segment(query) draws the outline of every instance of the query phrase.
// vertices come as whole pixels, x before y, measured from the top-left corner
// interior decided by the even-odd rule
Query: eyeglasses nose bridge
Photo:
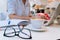
[[[19,34],[14,34],[17,36],[19,36]]]

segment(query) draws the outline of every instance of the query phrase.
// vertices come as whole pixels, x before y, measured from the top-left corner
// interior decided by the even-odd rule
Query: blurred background
[[[49,14],[49,12],[47,12],[48,11],[47,9],[50,9],[46,7],[52,7],[54,5],[50,3],[54,2],[55,0],[29,0],[30,3],[30,11],[33,11],[34,12],[35,10],[40,8],[40,9],[43,8],[43,9],[46,9],[45,12],[47,12]],[[7,0],[0,0],[0,20],[1,20],[1,15],[3,17],[4,20],[4,17],[6,17],[7,14],[9,14],[7,13]],[[33,7],[34,4],[36,4],[36,6],[35,7]],[[60,1],[60,0],[57,0],[57,1]],[[51,5],[49,6],[49,5]],[[57,5],[57,4],[56,4]],[[46,9],[47,8],[47,9]],[[51,13],[51,12],[50,13]]]

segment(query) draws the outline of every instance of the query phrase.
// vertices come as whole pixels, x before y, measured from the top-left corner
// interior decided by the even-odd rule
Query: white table
[[[55,40],[60,38],[60,28],[59,27],[47,27],[47,31],[46,32],[34,32],[32,31],[32,39],[30,39],[30,40]],[[11,37],[11,38],[5,37],[3,36],[3,33],[4,31],[0,31],[0,40],[27,40],[27,39],[22,39],[16,36],[16,37]],[[1,23],[1,22],[0,22]],[[29,40],[29,39],[28,40]]]

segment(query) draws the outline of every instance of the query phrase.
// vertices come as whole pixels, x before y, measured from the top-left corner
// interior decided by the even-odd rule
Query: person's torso
[[[17,15],[22,16],[28,16],[29,14],[29,9],[30,11],[29,6],[29,2],[26,0],[25,6],[22,1],[23,0],[16,0],[16,9],[15,10]]]

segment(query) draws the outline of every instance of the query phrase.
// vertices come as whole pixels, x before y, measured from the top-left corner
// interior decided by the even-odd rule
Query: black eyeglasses
[[[22,22],[18,23],[18,25],[10,25],[10,26],[5,26],[7,28],[4,30],[4,35],[5,37],[14,37],[14,36],[18,36],[19,38],[22,38],[22,39],[32,39],[31,32],[30,29],[24,28],[25,26],[27,26],[29,23],[28,21],[22,21]],[[15,28],[14,28],[16,26],[18,27],[19,31],[16,31]],[[22,28],[19,27],[22,26]],[[9,28],[10,30],[8,30]],[[14,26],[14,27],[13,26]]]

